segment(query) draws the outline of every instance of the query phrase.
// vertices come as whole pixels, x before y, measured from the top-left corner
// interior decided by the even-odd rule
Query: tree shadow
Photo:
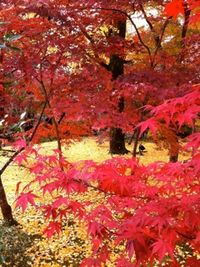
[[[45,237],[39,234],[29,234],[23,230],[22,225],[12,226],[9,227],[4,225],[0,219],[0,266],[5,267],[7,266],[12,267],[19,267],[42,266],[55,264],[57,266],[67,266],[76,267],[80,266],[80,262],[84,259],[85,255],[84,251],[77,253],[72,253],[70,257],[62,257],[62,261],[59,257],[58,252],[59,251],[48,248],[48,242],[45,241]],[[69,240],[61,245],[61,248],[66,248],[69,246],[77,246],[82,247],[86,241],[74,236],[73,243],[72,245],[71,240]],[[72,223],[70,220],[67,224],[68,228]],[[44,240],[45,247],[40,245]],[[52,242],[56,242],[56,239],[51,241]]]
[[[32,235],[28,234],[22,230],[20,226],[13,226],[9,227],[4,225],[0,222],[0,266],[5,267],[3,266],[7,266],[14,267],[12,266],[20,267],[24,266],[22,267],[34,266],[34,258],[29,255],[28,250],[33,244],[36,240],[41,240],[43,236],[36,234]]]

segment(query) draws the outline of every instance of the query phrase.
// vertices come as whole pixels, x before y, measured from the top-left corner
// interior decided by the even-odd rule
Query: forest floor
[[[31,266],[36,267],[40,266],[47,267],[69,267],[76,267],[80,266],[80,260],[90,255],[91,246],[90,241],[87,236],[86,228],[83,222],[77,222],[69,218],[63,228],[63,233],[59,236],[48,239],[42,235],[45,224],[46,224],[41,214],[33,208],[28,208],[25,213],[21,213],[22,210],[14,209],[14,216],[20,225],[8,228],[2,225],[2,221],[0,216],[0,266],[21,267],[26,267]],[[64,152],[69,161],[73,162],[81,160],[86,160],[90,159],[99,162],[103,161],[112,157],[108,152],[108,141],[98,145],[94,138],[84,138],[82,141],[73,143]],[[25,184],[30,180],[26,170],[13,165],[8,168],[2,178],[9,202],[14,207],[16,185],[20,180]],[[158,148],[153,142],[142,142],[147,151],[143,156],[138,156],[143,164],[147,164],[156,161],[168,161],[168,155],[166,150]],[[92,190],[86,195],[82,196],[85,200],[88,198],[97,201],[103,197]],[[49,142],[42,145],[45,153],[47,154],[57,147],[55,142]],[[113,247],[113,255],[111,261],[107,266],[114,267],[114,262],[117,255]],[[6,160],[6,156],[0,156],[0,167]],[[181,155],[180,160],[187,158],[187,155]],[[126,147],[132,151],[132,144]],[[131,157],[130,153],[124,157]]]

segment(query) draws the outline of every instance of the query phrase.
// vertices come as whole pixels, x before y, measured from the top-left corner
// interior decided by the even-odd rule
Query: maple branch
[[[59,153],[59,161],[60,167],[63,171],[63,167],[61,162],[62,156],[62,149],[60,133],[59,129],[59,125],[56,120],[54,115],[53,113],[52,118],[55,129],[57,138],[57,142]],[[41,72],[41,77],[40,81],[36,76],[36,80],[40,83],[41,87],[42,90],[45,97],[45,99],[49,108],[51,108],[51,103],[50,105],[49,97],[47,93],[46,88],[43,81],[42,77],[42,73]]]
[[[45,109],[47,105],[47,101],[45,101],[45,102],[42,109],[41,113],[39,117],[36,125],[33,131],[29,140],[30,143],[32,141],[34,137],[41,122]]]
[[[149,27],[151,30],[152,31],[155,33],[155,31],[153,25],[148,18],[146,13],[141,3],[140,6],[140,7],[146,21],[149,26]]]
[[[11,134],[0,134],[0,139],[12,140],[12,138]]]
[[[11,163],[12,163],[16,156],[22,152],[25,148],[26,147],[23,147],[21,148],[12,155],[9,159],[0,170],[0,177],[6,169],[10,164]]]
[[[16,150],[7,149],[3,149],[0,147],[1,152],[10,152],[14,153],[15,151]]]
[[[167,25],[168,27],[169,22],[172,18],[172,16],[169,16],[166,20],[164,24],[161,32],[160,41],[160,46],[164,35],[164,33],[165,32]]]
[[[109,66],[106,63],[102,62],[102,60],[99,56],[95,51],[93,47],[94,43],[95,45],[95,40],[90,36],[92,35],[89,35],[87,31],[83,28],[83,26],[78,24],[79,27],[82,33],[85,37],[91,44],[93,53],[94,53],[94,57],[91,56],[89,52],[90,51],[85,51],[85,53],[89,58],[89,59],[93,60],[95,59],[94,63],[95,62],[96,64],[96,62],[108,70],[109,70]]]
[[[186,3],[182,4],[184,5],[184,23],[182,29],[182,34],[181,32],[182,41],[186,36],[188,28],[190,15],[191,13],[191,9],[188,8],[188,4]],[[184,43],[183,44],[184,46]]]
[[[87,33],[88,32],[84,30],[82,26],[78,25],[82,33],[89,42],[91,43],[92,47],[92,52],[93,50],[95,60],[101,65],[102,65],[101,60],[98,55],[93,48],[93,46],[95,42],[93,38]],[[85,51],[85,53],[89,58],[93,60],[93,58],[90,54],[89,51]]]
[[[181,46],[184,50],[185,47],[185,43],[184,40],[186,37],[188,29],[189,22],[191,11],[188,7],[188,4],[186,3],[183,4],[184,8],[184,22],[182,27],[181,38],[181,43],[180,41]],[[185,56],[185,52],[183,49],[183,52],[182,50],[178,59],[178,61],[180,64],[183,60]]]
[[[193,236],[189,236],[185,234],[180,232],[181,231],[176,230],[176,233],[185,238],[185,239],[194,240],[196,238],[193,234]]]
[[[157,34],[153,26],[153,24],[152,24],[147,16],[147,15],[141,3],[140,6],[140,7],[146,21],[149,26],[150,30],[152,31],[156,47],[153,57],[152,62],[152,67],[155,67],[154,63],[155,59],[156,56],[158,52],[162,47],[161,45],[164,34],[165,31],[168,24],[170,20],[171,18],[172,20],[172,16],[168,17],[164,23],[164,24],[161,31],[161,35]]]
[[[169,22],[172,18],[172,16],[168,17],[163,25],[161,32],[160,38],[158,35],[157,45],[154,53],[152,63],[153,61],[153,66],[155,67],[154,61],[155,63],[155,58],[160,48],[161,50],[162,46],[161,45],[163,37],[167,26],[168,26]]]
[[[94,44],[94,39],[90,36],[92,35],[89,35],[87,31],[86,31],[82,25],[78,24],[78,26],[80,29],[82,33],[87,39],[89,41],[90,41],[91,44]]]
[[[147,51],[149,55],[151,64],[152,66],[152,57],[150,49],[145,43],[142,38],[138,29],[136,25],[131,17],[132,16],[126,13],[128,12],[125,12],[125,11],[114,8],[96,8],[92,7],[91,10],[93,9],[94,10],[102,10],[115,12],[120,13],[126,16],[129,20],[133,26],[137,34],[138,38],[140,42]]]
[[[161,48],[161,43],[164,33],[165,30],[169,21],[170,18],[171,20],[172,16],[168,17],[164,24],[161,32],[161,36],[158,35],[155,30],[153,26],[153,25],[148,18],[146,13],[142,5],[143,4],[140,4],[140,8],[141,8],[143,14],[146,21],[149,26],[149,27],[153,34],[155,43],[157,48],[159,48],[157,49]]]
[[[14,153],[4,165],[0,170],[0,177],[3,174],[6,169],[13,161],[21,152],[25,150],[25,147],[23,147],[21,148]],[[45,102],[41,112],[40,116],[36,125],[29,140],[28,139],[27,146],[30,143],[35,135],[41,121],[42,116],[46,107],[47,103]]]
[[[81,183],[87,187],[91,188],[96,191],[104,193],[107,196],[115,196],[119,194],[115,193],[114,193],[106,191],[98,187],[94,186],[87,182],[79,179],[75,179],[75,177],[73,180],[78,183]],[[149,197],[138,196],[136,195],[132,195],[130,196],[136,199],[145,200],[149,200]],[[121,196],[120,194],[119,196]]]

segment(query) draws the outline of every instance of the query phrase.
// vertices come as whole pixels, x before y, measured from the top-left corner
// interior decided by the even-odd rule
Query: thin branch
[[[150,29],[153,34],[153,36],[155,43],[156,47],[161,47],[161,43],[159,35],[157,34],[154,28],[152,23],[150,21],[141,3],[140,6],[140,7],[146,21],[149,26]]]
[[[0,134],[0,139],[4,139],[8,140],[12,139],[12,138],[11,134]]]
[[[94,39],[90,36],[92,35],[89,35],[87,31],[86,31],[82,25],[78,24],[78,26],[80,29],[82,33],[86,38],[89,42],[90,41],[91,44],[94,44]]]
[[[184,3],[184,22],[181,35],[182,39],[183,40],[186,36],[188,28],[189,22],[191,12],[191,8],[190,10],[187,3]]]
[[[166,28],[167,27],[169,23],[172,18],[172,16],[171,16],[169,17],[168,17],[163,25],[161,32],[161,34],[158,41],[156,48],[154,53],[152,63],[153,61],[153,66],[155,66],[155,62],[154,64],[156,56],[159,50],[162,46],[161,47],[162,39],[163,39]]]
[[[13,161],[16,157],[18,155],[26,148],[24,147],[21,148],[14,153],[4,165],[1,169],[0,172],[0,177],[6,169],[10,164],[10,163],[14,162]]]
[[[140,7],[146,21],[149,26],[149,27],[151,30],[152,31],[155,33],[155,32],[154,28],[152,24],[148,18],[146,13],[141,3],[140,6]]]
[[[131,17],[131,15],[127,14],[125,11],[113,8],[91,8],[92,11],[92,9],[95,10],[101,10],[110,11],[123,14],[124,15],[127,17],[133,26],[137,34],[138,38],[140,42],[147,51],[149,55],[151,64],[152,64],[152,57],[150,49],[144,42],[136,25]]]
[[[2,149],[0,146],[0,151],[3,152],[8,152],[12,153],[17,152],[15,150],[7,149]]]
[[[34,137],[41,122],[43,114],[44,114],[45,109],[47,105],[47,101],[45,101],[45,102],[42,109],[40,116],[34,129],[29,140],[30,143],[32,141]]]
[[[99,187],[94,186],[87,182],[79,179],[75,179],[74,177],[73,181],[74,181],[81,184],[81,183],[85,186],[91,188],[96,191],[103,193],[107,196],[115,196],[119,194],[110,192],[104,190]],[[136,199],[145,200],[149,200],[149,197],[141,196],[137,195],[133,195],[133,194],[130,196]]]
[[[186,239],[190,240],[194,240],[196,238],[195,235],[191,236],[186,235],[185,233],[181,233],[181,232],[176,230],[176,233],[185,238]]]
[[[53,114],[52,118],[56,133],[57,138],[57,142],[59,153],[59,161],[60,167],[63,171],[62,161],[61,163],[62,155],[62,150],[61,139],[59,129],[59,125],[56,120],[54,114]],[[42,72],[41,75],[41,79],[40,81],[37,77],[36,80],[40,83],[42,91],[44,95],[46,101],[49,108],[51,108],[51,105],[49,101],[49,95],[47,93],[45,85],[42,79]]]
[[[14,153],[4,165],[0,170],[0,177],[3,174],[6,169],[13,161],[21,152],[25,150],[25,147],[23,147],[21,148]],[[47,103],[45,102],[41,112],[40,116],[36,125],[31,136],[29,141],[26,143],[28,144],[30,143],[35,135],[41,121],[41,119],[45,109]]]

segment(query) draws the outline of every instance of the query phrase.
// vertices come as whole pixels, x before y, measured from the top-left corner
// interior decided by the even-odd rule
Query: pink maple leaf
[[[166,255],[169,254],[173,259],[173,248],[169,243],[165,242],[165,240],[160,239],[154,243],[153,246],[152,254],[158,254],[159,259],[160,263]]]
[[[23,163],[21,162],[27,161],[27,155],[24,153],[22,153],[18,155],[14,160],[14,161],[20,165],[21,164]]]
[[[67,198],[61,196],[59,197],[53,202],[52,207],[56,209],[63,205],[66,206],[68,206],[69,202]]]
[[[22,149],[22,148],[26,147],[26,141],[24,139],[20,139],[16,141],[15,140],[14,147],[18,149]]]
[[[30,191],[26,193],[23,193],[17,198],[16,203],[16,208],[19,207],[23,208],[22,209],[22,211],[23,213],[26,209],[28,204],[30,204],[34,206],[36,206],[34,199],[39,197],[37,196],[36,195],[31,192],[33,191]]]

